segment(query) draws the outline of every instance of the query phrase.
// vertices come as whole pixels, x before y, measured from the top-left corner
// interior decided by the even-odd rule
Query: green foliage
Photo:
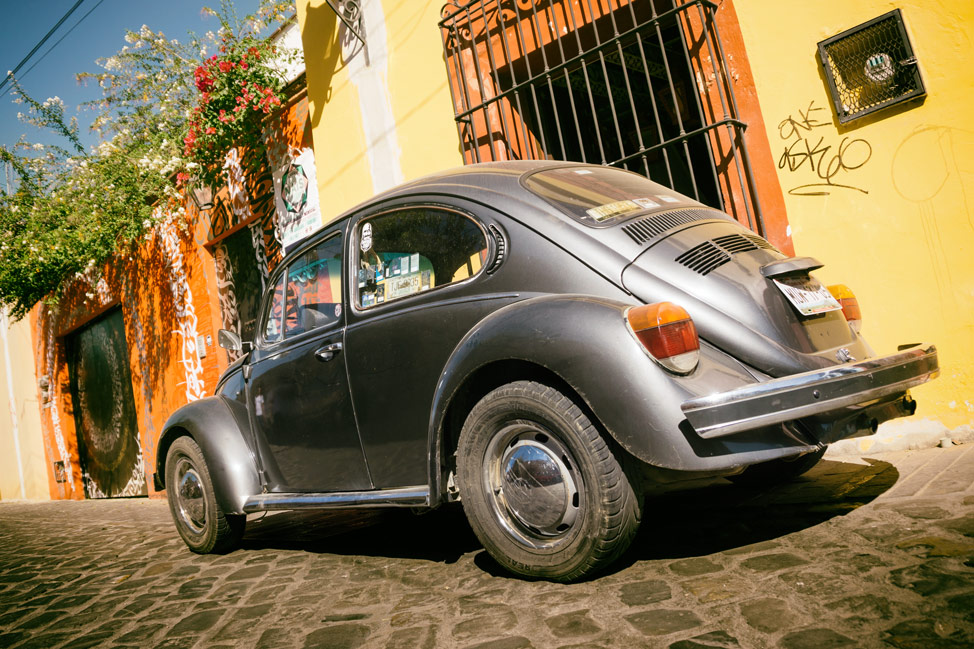
[[[56,301],[68,283],[76,278],[87,283],[89,300],[103,264],[116,255],[128,255],[166,212],[184,219],[180,184],[194,174],[213,186],[222,184],[222,158],[230,147],[239,144],[262,154],[261,117],[280,104],[282,80],[271,64],[273,50],[259,35],[268,22],[282,22],[291,4],[274,0],[263,0],[257,13],[238,20],[229,1],[224,1],[219,12],[204,10],[220,19],[220,32],[190,37],[185,44],[146,27],[126,34],[127,45],[117,55],[98,61],[104,71],[77,75],[81,81],[96,82],[102,90],[102,98],[88,105],[97,111],[92,127],[101,141],[89,154],[81,143],[76,119],[66,117],[64,103],[56,97],[38,103],[13,79],[16,100],[28,109],[18,116],[27,123],[60,135],[64,146],[31,144],[22,138],[13,148],[0,146],[0,162],[17,174],[16,188],[0,191],[0,302],[21,318],[40,300]]]

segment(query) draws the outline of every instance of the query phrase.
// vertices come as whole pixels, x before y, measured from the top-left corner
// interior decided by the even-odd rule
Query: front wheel
[[[169,448],[166,461],[166,490],[169,507],[180,536],[192,551],[201,554],[226,552],[235,548],[242,537],[247,516],[225,514],[217,503],[209,471],[200,448],[191,437],[185,436],[175,440]]]
[[[534,382],[522,381],[503,386],[487,394],[469,413],[460,436],[457,455],[457,478],[464,510],[477,537],[495,560],[513,573],[562,581],[573,581],[607,566],[629,547],[640,523],[642,501],[615,455],[589,419],[574,402],[554,389]]]

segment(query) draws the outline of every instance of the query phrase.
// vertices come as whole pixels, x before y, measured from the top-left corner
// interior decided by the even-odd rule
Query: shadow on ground
[[[786,484],[758,488],[735,486],[722,479],[646,498],[641,530],[627,554],[610,569],[614,573],[636,562],[704,556],[782,537],[820,524],[871,502],[894,485],[900,474],[891,464],[873,459],[861,464],[824,460],[804,476]],[[342,512],[282,512],[249,521],[242,548],[249,549],[275,548],[334,554],[404,558],[453,563],[464,554],[481,548],[466,521],[460,506],[450,505],[420,516],[406,510],[365,510]],[[475,558],[476,564],[490,574],[507,575],[484,551]]]

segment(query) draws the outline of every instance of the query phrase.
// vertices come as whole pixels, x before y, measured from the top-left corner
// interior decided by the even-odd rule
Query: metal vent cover
[[[704,209],[683,209],[655,214],[640,218],[622,226],[623,231],[637,244],[643,244],[660,235],[681,225],[685,225],[700,220],[718,218],[725,219],[726,217],[723,213]]]
[[[730,261],[730,255],[723,250],[711,241],[705,241],[681,254],[676,258],[676,262],[681,264],[694,271],[704,275],[708,274],[717,268]]]
[[[839,122],[845,123],[876,111],[926,94],[916,58],[904,25],[901,10],[894,10],[818,43],[819,55]]]
[[[772,245],[762,238],[756,235],[747,235],[735,233],[721,236],[697,245],[676,257],[675,261],[696,272],[706,275],[731,260],[732,255],[762,249],[767,249],[777,251]]]

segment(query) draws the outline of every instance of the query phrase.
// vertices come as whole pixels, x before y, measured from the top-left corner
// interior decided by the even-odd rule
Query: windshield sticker
[[[419,266],[420,262],[419,257],[421,256],[417,253],[413,253],[410,258],[410,268],[409,273],[415,273],[419,272]]]
[[[651,200],[647,198],[639,198],[633,199],[633,203],[634,202],[642,207],[647,209],[659,207],[660,204]]]
[[[596,221],[601,222],[613,218],[644,209],[641,205],[632,200],[623,200],[606,204],[585,210],[588,216]]]
[[[663,195],[657,195],[657,198],[662,201],[668,203],[676,203],[680,200],[671,196]]]
[[[363,225],[361,232],[361,238],[360,245],[362,252],[366,252],[372,248],[372,224],[368,222]]]
[[[338,302],[335,306],[334,313],[335,311],[335,317],[337,318],[341,317],[342,311],[342,305]]]

